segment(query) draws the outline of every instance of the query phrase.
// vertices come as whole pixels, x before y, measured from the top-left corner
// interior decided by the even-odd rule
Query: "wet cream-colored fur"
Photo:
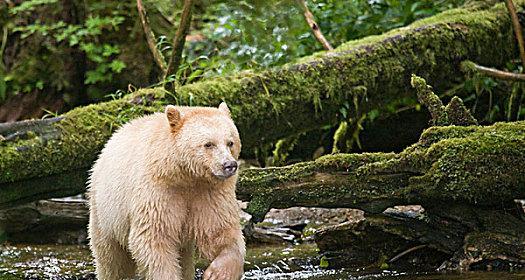
[[[236,280],[242,276],[245,251],[245,245],[240,226],[239,207],[235,197],[235,186],[238,175],[225,174],[224,162],[237,160],[241,149],[239,134],[231,118],[228,107],[223,103],[217,108],[167,106],[166,111],[134,120],[120,128],[107,143],[93,167],[88,190],[90,209],[89,234],[91,247],[95,260],[97,277],[102,280],[131,278],[138,275],[148,279],[163,280],[194,279],[193,257],[195,253],[211,261],[204,274],[204,280]]]

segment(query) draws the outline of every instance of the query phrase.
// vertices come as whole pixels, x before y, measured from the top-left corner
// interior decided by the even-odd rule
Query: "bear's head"
[[[200,107],[179,107],[168,105],[165,111],[170,130],[170,134],[173,141],[173,159],[180,168],[191,176],[222,180],[236,177],[238,166],[238,159],[241,148],[241,144],[238,131],[231,117],[230,111],[227,105],[223,101],[218,108]]]

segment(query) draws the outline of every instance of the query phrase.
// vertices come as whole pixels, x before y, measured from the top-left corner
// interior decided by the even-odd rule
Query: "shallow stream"
[[[347,279],[400,279],[428,280],[432,279],[449,280],[467,279],[472,280],[507,279],[511,280],[518,279],[525,279],[525,272],[509,273],[478,273],[438,275],[434,274],[408,274],[385,270],[356,270],[352,271],[341,269],[336,270],[324,269],[319,266],[319,260],[316,246],[311,244],[304,244],[300,245],[283,245],[261,246],[248,249],[245,268],[246,268],[245,279],[320,279],[324,280]],[[0,247],[0,280],[23,279],[94,279],[94,269],[88,246],[70,245],[5,245]],[[202,268],[207,264],[200,262],[196,266]],[[198,275],[203,272],[199,268]]]

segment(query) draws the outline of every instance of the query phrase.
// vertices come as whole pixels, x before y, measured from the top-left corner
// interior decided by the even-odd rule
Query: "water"
[[[323,269],[318,266],[319,262],[316,245],[311,244],[298,245],[262,246],[248,249],[245,268],[246,268],[245,279],[279,280],[284,279],[317,279],[321,280],[354,279],[358,280],[373,279],[426,280],[482,280],[503,279],[507,280],[525,279],[525,272],[513,273],[478,273],[435,275],[424,274],[416,275],[384,270],[346,270],[342,269],[334,270]],[[78,245],[18,245],[14,246],[6,245],[0,247],[0,280],[25,279],[94,279],[94,269],[88,246]],[[202,270],[207,264],[201,261],[196,264],[199,269],[198,275],[202,274]]]

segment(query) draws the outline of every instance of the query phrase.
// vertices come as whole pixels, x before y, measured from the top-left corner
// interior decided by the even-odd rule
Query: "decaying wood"
[[[466,271],[473,269],[507,269],[523,267],[525,263],[525,223],[513,215],[512,211],[492,210],[466,205],[444,204],[435,208],[430,207],[417,217],[399,217],[383,214],[366,215],[364,220],[351,223],[347,222],[320,230],[316,235],[316,243],[329,266],[334,268],[343,267],[355,268],[365,266],[380,267],[385,265],[392,270],[429,271],[443,270]]]
[[[0,123],[0,135],[6,137],[9,135],[19,132],[24,132],[31,131],[38,132],[47,127],[51,124],[60,121],[64,117],[56,117],[52,118],[38,120],[28,120],[16,122],[8,123]]]
[[[11,242],[38,243],[57,243],[76,244],[85,243],[87,238],[87,224],[89,211],[85,200],[79,199],[53,199],[51,200],[43,200],[0,211],[0,228],[7,239]]]
[[[514,123],[503,123],[488,127],[474,126],[461,127],[457,126],[431,128],[424,132],[419,142],[398,154],[341,154],[323,157],[313,162],[306,162],[280,168],[250,169],[243,172],[238,185],[238,196],[242,199],[251,201],[247,211],[254,216],[255,221],[260,221],[269,208],[284,208],[295,206],[345,207],[362,209],[370,213],[380,213],[388,207],[396,205],[415,204],[430,205],[448,203],[452,201],[491,207],[514,205],[513,199],[525,196],[525,175],[516,168],[525,164],[525,135],[521,132],[525,127],[524,121]],[[496,136],[499,142],[494,142]]]

